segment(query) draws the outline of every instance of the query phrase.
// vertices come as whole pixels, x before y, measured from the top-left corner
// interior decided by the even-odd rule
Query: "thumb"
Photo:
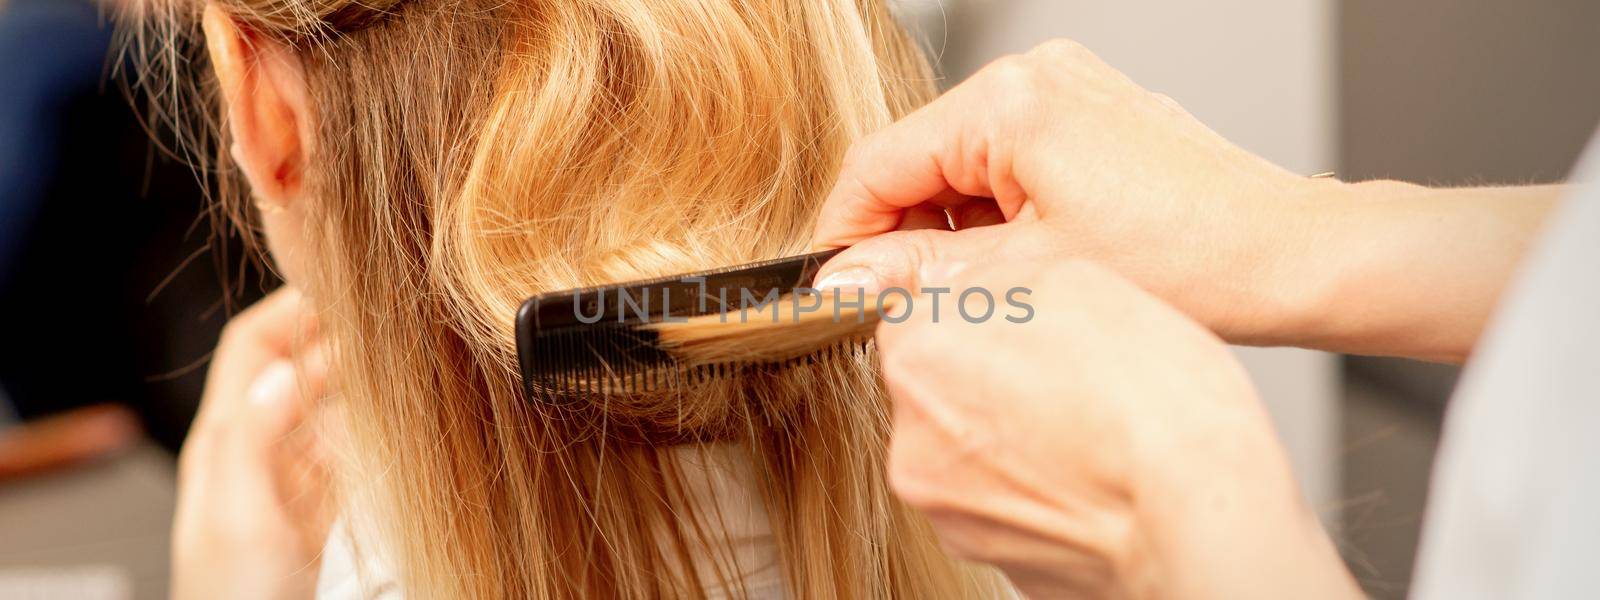
[[[819,269],[814,286],[818,289],[838,289],[843,292],[879,293],[892,287],[914,292],[928,282],[942,279],[941,275],[964,263],[985,263],[1001,260],[1018,252],[1030,224],[1010,223],[955,231],[927,229],[890,232],[869,238],[846,249]]]
[[[249,418],[256,424],[253,428],[266,440],[275,440],[287,435],[300,425],[310,411],[319,404],[325,395],[329,370],[327,342],[319,342],[309,346],[297,361],[286,358],[276,359],[263,368],[256,376],[247,392],[247,405],[251,410]]]

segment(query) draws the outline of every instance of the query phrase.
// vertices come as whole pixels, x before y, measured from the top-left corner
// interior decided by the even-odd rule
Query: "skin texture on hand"
[[[1235,344],[1303,346],[1337,351],[1459,361],[1469,353],[1511,272],[1561,190],[1554,187],[1435,190],[1388,182],[1357,184],[1298,176],[1244,150],[1213,132],[1165,96],[1148,92],[1074,42],[1056,40],[1023,55],[1001,59],[905,119],[858,142],[846,156],[838,182],[820,212],[814,239],[816,248],[852,247],[823,267],[821,282],[874,288],[903,287],[919,263],[941,260],[1089,259],[1115,270]]]
[[[888,286],[907,276],[903,265],[944,257],[969,259],[991,252],[997,260],[1035,256],[1080,257],[1100,262],[1134,280],[1233,340],[1271,336],[1259,321],[1243,317],[1270,310],[1275,290],[1254,284],[1277,279],[1273,236],[1295,234],[1294,209],[1315,185],[1229,143],[1165,97],[1144,90],[1075,42],[1059,41],[993,63],[928,106],[858,143],[846,158],[840,179],[821,211],[814,242],[819,248],[858,245],[828,265],[827,273],[862,264],[889,272],[876,274]],[[931,206],[948,209],[961,236],[932,231],[874,237],[924,220],[906,218],[906,210]],[[889,256],[897,252],[921,253],[910,260]]]
[[[1002,266],[925,265],[913,284],[961,290],[980,286],[996,294],[1024,285],[1035,318],[1019,323],[995,319],[976,325],[961,318],[947,296],[936,323],[929,295],[916,297],[905,323],[882,323],[877,332],[885,379],[896,409],[889,468],[892,486],[902,498],[928,515],[945,546],[960,556],[997,565],[1030,597],[1183,598],[1358,598],[1358,589],[1297,489],[1286,458],[1244,373],[1221,341],[1188,318],[1108,270],[1087,262],[1025,262]]]
[[[270,295],[233,319],[227,326],[212,361],[199,413],[180,454],[178,500],[175,518],[172,576],[174,598],[309,598],[315,589],[319,555],[331,520],[326,494],[325,450],[315,428],[307,426],[325,385],[327,359],[315,338],[315,322],[302,307],[298,293],[289,288]]]

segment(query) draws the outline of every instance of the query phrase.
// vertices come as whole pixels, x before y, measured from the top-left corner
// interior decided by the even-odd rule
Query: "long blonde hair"
[[[421,597],[695,597],[708,579],[738,586],[737,575],[690,559],[697,553],[726,553],[665,449],[676,444],[728,443],[749,456],[791,596],[800,597],[968,597],[996,589],[991,576],[954,563],[941,552],[924,521],[891,496],[884,471],[889,412],[868,353],[713,385],[668,402],[639,397],[556,409],[524,398],[516,368],[510,320],[521,300],[535,293],[739,263],[803,252],[815,212],[849,143],[931,98],[930,68],[880,0],[216,0],[247,27],[296,47],[304,64],[319,132],[307,181],[315,200],[306,234],[319,260],[307,292],[322,305],[324,328],[336,341],[343,409],[357,455],[342,498],[350,513],[367,515],[409,594]],[[144,17],[167,42],[148,45],[146,74],[198,59],[180,52],[202,7],[186,0],[145,0]],[[213,125],[220,109],[180,76],[152,88],[158,116],[185,117],[197,101]],[[239,189],[222,158],[216,179],[225,201]],[[201,155],[228,145],[188,138]]]

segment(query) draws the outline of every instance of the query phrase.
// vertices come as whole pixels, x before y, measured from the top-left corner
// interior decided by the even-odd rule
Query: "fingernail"
[[[253,405],[264,406],[280,403],[291,394],[295,393],[296,373],[292,363],[286,360],[277,360],[266,367],[258,374],[248,391],[248,399]]]
[[[874,293],[880,290],[881,284],[875,272],[865,267],[852,267],[832,273],[818,280],[814,287],[821,290],[858,291],[862,293]]]

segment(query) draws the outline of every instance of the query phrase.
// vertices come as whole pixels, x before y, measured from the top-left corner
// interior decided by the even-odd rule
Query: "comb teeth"
[[[516,316],[516,334],[521,372],[528,397],[559,404],[586,397],[674,390],[761,371],[773,372],[865,351],[865,340],[845,340],[809,353],[780,360],[686,364],[661,347],[658,333],[646,326],[669,318],[684,318],[724,312],[723,299],[743,299],[747,293],[761,299],[774,290],[781,296],[811,284],[820,265],[840,251],[836,250],[754,264],[631,283],[551,293],[527,299]],[[625,298],[644,301],[645,309],[621,301]]]
[[[529,396],[548,402],[562,404],[581,398],[654,393],[669,390],[684,390],[720,381],[759,374],[776,375],[797,368],[808,368],[849,357],[864,359],[868,351],[868,339],[838,341],[808,353],[783,359],[754,362],[727,362],[687,365],[669,357],[646,364],[640,362],[612,364],[603,358],[593,363],[556,360],[528,385]],[[577,367],[563,370],[562,365]],[[585,338],[595,337],[591,332]]]

